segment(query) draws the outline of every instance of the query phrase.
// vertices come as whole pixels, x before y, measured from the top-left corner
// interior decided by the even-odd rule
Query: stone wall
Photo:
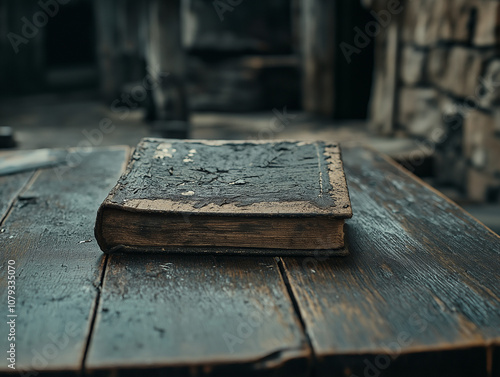
[[[475,201],[500,201],[500,0],[402,0],[403,12],[392,17],[390,25],[381,28],[381,32],[376,37],[376,71],[372,104],[372,127],[379,134],[402,134],[418,138],[423,149],[434,154],[435,174],[438,185],[452,185],[461,190],[468,199]],[[374,12],[384,13],[392,0],[375,0],[370,4]]]

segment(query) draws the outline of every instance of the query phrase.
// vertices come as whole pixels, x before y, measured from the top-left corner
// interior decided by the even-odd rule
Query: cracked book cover
[[[344,220],[353,216],[338,143],[283,141],[228,141],[157,139],[148,138],[142,140],[131,157],[126,170],[99,209],[95,229],[96,237],[103,251],[161,251],[203,253],[210,252],[236,254],[304,255],[314,252],[333,255],[345,255],[347,251],[344,242]]]

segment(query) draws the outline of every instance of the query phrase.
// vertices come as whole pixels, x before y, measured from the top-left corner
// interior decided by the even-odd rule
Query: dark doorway
[[[46,79],[49,88],[55,89],[83,87],[93,86],[97,84],[96,54],[95,45],[95,27],[93,5],[91,0],[76,0],[60,6],[59,11],[47,24],[46,37],[45,41],[47,74]]]
[[[346,59],[340,47],[342,41],[353,45],[356,34],[355,26],[364,31],[367,23],[373,19],[368,10],[363,7],[360,1],[343,0],[336,2],[336,17],[337,23],[335,29],[337,43],[335,52],[336,56],[335,79],[335,118],[340,119],[366,119],[367,115],[369,100],[371,95],[372,79],[374,66],[374,47],[375,41],[372,37],[372,41],[357,54],[351,56],[350,62]]]

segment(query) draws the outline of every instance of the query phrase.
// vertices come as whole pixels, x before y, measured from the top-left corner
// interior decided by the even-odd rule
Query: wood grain
[[[108,208],[103,213],[100,227],[103,229],[102,237],[97,238],[102,249],[106,251],[120,249],[131,251],[168,251],[170,246],[178,246],[192,248],[185,251],[197,251],[193,247],[209,247],[216,246],[221,247],[275,249],[289,250],[290,254],[301,255],[308,254],[314,250],[336,250],[344,247],[344,235],[343,230],[344,220],[325,218],[284,218],[262,217],[244,217],[236,219],[224,217],[210,216],[191,216],[187,218],[180,215],[171,215],[167,217],[156,212],[146,214]],[[271,256],[275,256],[274,251],[270,250]]]
[[[103,258],[91,234],[96,208],[118,177],[128,152],[124,149],[104,149],[85,156],[81,164],[65,172],[62,180],[53,168],[34,174],[19,174],[0,178],[0,214],[7,214],[0,237],[0,265],[3,272],[9,259],[17,260],[18,371],[30,371],[45,375],[79,375],[84,361],[84,375],[129,376],[146,373],[150,376],[244,375],[301,376],[491,376],[500,376],[500,238],[450,201],[375,152],[354,147],[343,152],[355,217],[347,222],[347,240],[351,255],[345,258],[329,258],[323,255],[305,258],[240,257],[216,255],[116,254]],[[0,274],[0,301],[6,302],[6,273]],[[0,362],[0,375],[9,374],[5,361]],[[7,349],[6,338],[1,336],[0,349]],[[108,258],[102,287],[103,259]],[[93,323],[94,308],[98,315]]]
[[[486,347],[500,339],[500,286],[498,276],[500,269],[500,243],[498,237],[450,201],[428,188],[372,151],[356,148],[344,150],[344,162],[355,216],[346,225],[346,239],[351,255],[344,259],[312,259],[284,258],[284,265],[318,361],[318,370],[321,375],[372,375],[378,373],[384,376],[479,376],[486,375]]]
[[[65,169],[63,174],[55,168],[40,171],[33,183],[17,200],[12,211],[4,223],[5,233],[0,234],[1,249],[0,264],[2,271],[6,271],[8,260],[14,260],[16,269],[16,328],[17,372],[29,372],[38,375],[52,375],[57,372],[73,375],[79,374],[87,343],[94,306],[101,278],[103,257],[93,237],[93,223],[97,207],[118,178],[124,161],[128,155],[128,148],[115,148],[96,151],[90,154],[77,150],[72,151],[80,163],[74,167]],[[7,274],[0,274],[0,301],[7,304]],[[3,356],[0,365],[0,374],[10,372]],[[0,339],[0,350],[7,351],[7,337],[3,335]],[[8,177],[13,180],[25,181],[26,175]]]
[[[30,178],[33,174],[33,171],[29,173],[22,173],[13,175],[5,176],[0,177],[0,225],[3,221],[13,203],[23,188],[27,185]]]
[[[500,238],[456,205],[376,153],[365,149],[344,149],[344,162],[355,216],[346,223],[346,239],[350,252],[349,258],[283,258],[284,268],[315,352],[318,375],[369,376],[485,376],[493,370],[498,371],[498,347],[487,365],[487,354],[500,343]]]
[[[251,375],[302,376],[307,373],[309,352],[306,340],[282,279],[275,259],[267,258],[149,254],[114,254],[109,257],[96,324],[86,364],[86,372],[95,375],[113,375],[147,371],[148,375],[190,376],[207,375]]]

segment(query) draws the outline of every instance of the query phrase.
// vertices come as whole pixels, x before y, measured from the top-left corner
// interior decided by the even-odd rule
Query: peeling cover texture
[[[200,209],[210,204],[220,205],[229,204],[241,207],[257,203],[290,202],[307,202],[320,209],[330,208],[338,205],[329,175],[330,154],[324,153],[328,145],[323,142],[312,143],[284,141],[262,143],[250,142],[239,142],[213,143],[206,141],[188,141],[161,139],[144,139],[138,146],[133,156],[127,173],[122,176],[112,197],[112,203],[121,204],[137,199],[167,199],[180,203],[189,203],[193,208]]]

